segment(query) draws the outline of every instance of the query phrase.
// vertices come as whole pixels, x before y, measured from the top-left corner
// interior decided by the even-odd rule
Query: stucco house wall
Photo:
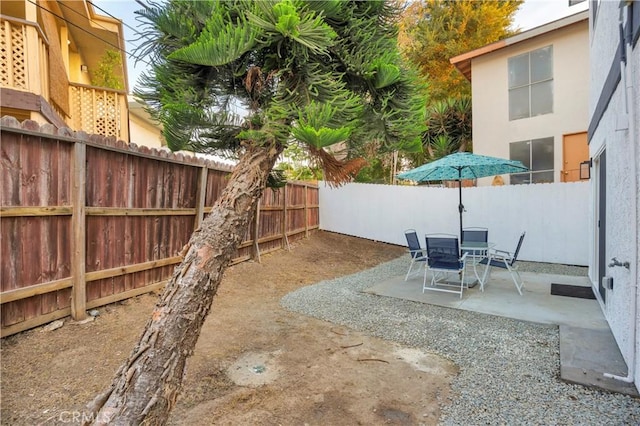
[[[640,378],[640,350],[638,305],[639,301],[637,285],[640,280],[638,272],[638,232],[640,228],[638,206],[640,180],[638,171],[640,162],[639,134],[640,112],[640,51],[638,43],[627,61],[630,74],[625,77],[626,68],[622,69],[620,81],[612,92],[607,87],[607,79],[610,74],[619,70],[620,62],[616,57],[620,40],[619,22],[622,10],[623,21],[627,22],[627,12],[624,2],[599,2],[595,16],[592,7],[590,44],[591,54],[591,88],[589,98],[589,114],[591,118],[589,141],[589,152],[595,163],[591,173],[596,173],[596,179],[592,179],[592,198],[593,212],[590,219],[592,232],[590,246],[592,255],[590,273],[595,289],[599,286],[599,276],[604,275],[613,278],[613,289],[603,289],[605,298],[598,294],[598,299],[618,345],[629,369],[630,378],[638,385]],[[598,174],[602,172],[600,165],[603,153],[606,153],[606,184],[606,227],[604,248],[600,242],[598,234],[598,210],[600,206]],[[598,256],[603,248],[606,261],[605,271],[598,271]],[[622,262],[629,262],[629,268],[618,266],[609,266],[613,256]],[[610,100],[601,117],[597,105],[610,96]],[[627,110],[632,113],[627,120]],[[640,8],[639,3],[632,5]]]
[[[478,154],[509,158],[509,143],[547,137],[554,137],[554,182],[561,182],[560,173],[563,167],[563,135],[586,131],[588,121],[589,65],[588,20],[583,12],[584,19],[560,28],[550,24],[548,31],[528,37],[526,32],[512,38],[519,41],[511,43],[507,40],[505,46],[479,54],[471,59],[473,130],[473,151]],[[553,113],[509,121],[508,58],[550,45],[553,45]],[[478,185],[487,185],[491,183],[491,178],[479,179]],[[509,182],[509,176],[504,176],[505,182]]]
[[[163,141],[160,124],[154,121],[148,113],[144,110],[144,105],[138,102],[131,96],[129,96],[129,122],[130,142],[138,145],[142,145],[150,147],[159,148],[166,145]]]

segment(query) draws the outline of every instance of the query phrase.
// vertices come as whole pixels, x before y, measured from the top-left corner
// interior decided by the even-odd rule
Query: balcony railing
[[[128,125],[128,105],[126,92],[74,83],[69,84],[69,96],[71,112],[71,117],[67,120],[73,130],[82,130],[91,134],[98,134],[106,136],[114,136],[118,139],[129,142]]]
[[[48,100],[49,96],[48,41],[37,23],[27,21],[17,18],[0,15],[0,86],[25,91],[39,95]]]
[[[91,134],[97,134],[114,137],[129,142],[128,114],[127,92],[70,82],[68,86],[69,111],[68,115],[52,101],[49,82],[52,77],[48,53],[49,43],[38,24],[21,19],[0,14],[0,86],[41,96],[72,130],[81,130]],[[57,88],[63,88],[66,105],[66,84]]]

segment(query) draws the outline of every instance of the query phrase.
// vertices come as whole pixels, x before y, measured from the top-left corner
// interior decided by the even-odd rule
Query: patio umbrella
[[[462,180],[528,171],[528,168],[519,161],[505,159],[494,157],[479,155],[467,152],[458,152],[441,158],[408,171],[397,174],[398,178],[420,182],[452,180],[458,180],[459,198],[460,238],[462,238],[463,219],[462,216],[464,209],[462,202]]]

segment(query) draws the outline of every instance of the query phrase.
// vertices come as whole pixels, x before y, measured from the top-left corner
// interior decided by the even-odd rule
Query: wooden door
[[[589,152],[586,132],[563,135],[563,168],[561,172],[561,182],[572,182],[580,180],[580,163],[589,160]]]

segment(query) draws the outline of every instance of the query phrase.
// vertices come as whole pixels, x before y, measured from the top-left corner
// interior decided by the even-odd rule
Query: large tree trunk
[[[139,341],[126,361],[117,372],[112,385],[88,406],[93,424],[127,425],[136,424],[164,424],[174,406],[182,385],[187,359],[192,353],[226,268],[246,232],[256,204],[262,193],[268,176],[282,149],[274,147],[248,148],[235,168],[222,195],[215,205],[212,212],[194,233],[183,250],[184,260],[176,269],[159,300]]]

